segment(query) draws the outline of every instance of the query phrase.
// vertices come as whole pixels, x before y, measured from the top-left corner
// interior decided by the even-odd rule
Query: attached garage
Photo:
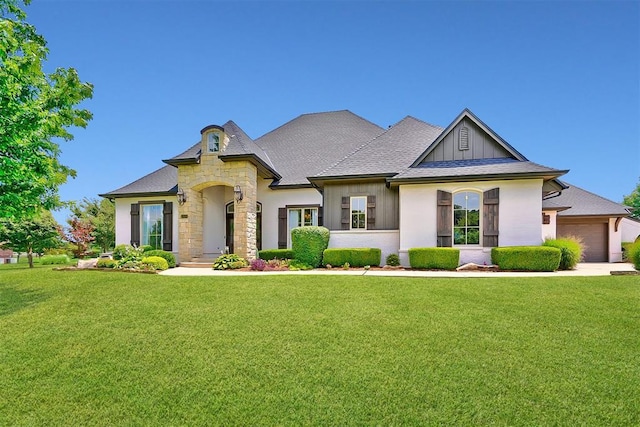
[[[583,241],[583,262],[619,262],[622,258],[622,251],[621,246],[622,238],[621,221],[629,214],[626,207],[622,205],[580,188],[568,184],[569,188],[564,189],[559,196],[554,197],[543,200],[543,211],[557,211],[555,233],[556,237],[577,236]]]
[[[557,221],[557,237],[563,237],[574,236],[580,238],[584,244],[583,262],[609,262],[609,256],[608,218],[596,218],[592,219],[582,218],[565,218],[559,217]]]

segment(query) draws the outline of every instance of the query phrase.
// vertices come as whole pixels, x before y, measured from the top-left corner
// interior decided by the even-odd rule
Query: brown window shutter
[[[498,247],[499,223],[499,188],[494,188],[483,193],[483,247]]]
[[[323,208],[324,207],[320,206],[318,208],[318,216],[317,220],[318,222],[318,226],[323,226]]]
[[[376,215],[375,217],[376,211],[376,195],[368,195],[367,198],[367,229],[375,229]]]
[[[287,247],[287,208],[278,208],[278,249],[286,249]]]
[[[173,219],[173,202],[165,202],[163,206],[163,251],[172,251],[172,241]]]
[[[133,246],[140,247],[140,205],[136,203],[131,204],[131,209],[130,213],[131,221],[131,237],[130,244]]]
[[[437,247],[452,247],[452,193],[440,190],[437,190]]]
[[[342,197],[341,210],[341,230],[349,230],[350,228],[351,217],[350,208],[350,197]]]

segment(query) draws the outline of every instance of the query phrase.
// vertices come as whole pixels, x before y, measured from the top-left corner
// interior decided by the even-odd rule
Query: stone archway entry
[[[225,232],[226,234],[226,246],[228,247],[229,253],[234,253],[234,246],[233,242],[234,238],[234,211],[235,207],[234,202],[230,202],[225,206],[226,218]],[[262,204],[258,201],[256,204],[256,246],[257,250],[262,250]]]

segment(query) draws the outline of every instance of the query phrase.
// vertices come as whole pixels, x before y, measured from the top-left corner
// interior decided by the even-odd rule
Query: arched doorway
[[[233,241],[234,239],[234,210],[235,206],[234,202],[230,202],[225,206],[226,216],[226,246],[228,247],[229,253],[234,253]],[[256,204],[256,247],[258,251],[262,249],[262,210],[262,204],[258,201]]]

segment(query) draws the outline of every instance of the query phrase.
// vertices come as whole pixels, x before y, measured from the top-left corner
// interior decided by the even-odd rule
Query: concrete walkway
[[[209,268],[192,268],[178,267],[159,273],[168,276],[233,276],[256,275],[337,275],[411,277],[532,277],[592,276],[609,276],[612,271],[629,272],[635,271],[631,263],[580,263],[576,270],[552,272],[494,272],[472,271],[429,271],[407,270],[383,270],[379,269],[366,271],[362,269],[343,270],[339,268],[329,269],[319,269],[304,271],[268,271],[262,272],[250,271],[216,270]]]

